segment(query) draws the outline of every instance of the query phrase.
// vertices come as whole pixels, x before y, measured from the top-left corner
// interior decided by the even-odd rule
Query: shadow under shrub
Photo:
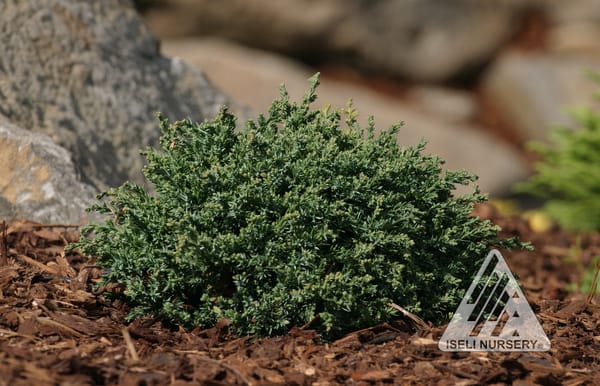
[[[476,270],[492,246],[509,247],[522,246],[516,239],[499,240],[495,224],[470,216],[473,204],[486,198],[475,189],[473,194],[453,197],[456,185],[468,185],[476,178],[465,172],[443,172],[439,157],[423,154],[423,142],[415,147],[399,147],[395,138],[400,124],[376,136],[372,118],[366,130],[359,127],[349,106],[342,125],[339,111],[309,109],[319,80],[316,76],[301,103],[291,103],[284,88],[266,116],[260,116],[237,133],[235,117],[224,109],[215,119],[198,125],[186,119],[172,124],[161,118],[161,149],[146,149],[147,166],[143,172],[157,192],[151,195],[138,185],[127,183],[104,194],[109,200],[90,208],[112,216],[110,220],[84,228],[88,237],[73,245],[88,255],[95,255],[109,272],[103,281],[125,284],[124,297],[131,307],[130,317],[150,314],[183,326],[213,326],[219,318],[229,318],[236,333],[266,335],[285,333],[289,328],[309,323],[327,338],[335,338],[348,331],[381,322],[394,316],[391,301],[435,323],[446,321],[456,307]]]

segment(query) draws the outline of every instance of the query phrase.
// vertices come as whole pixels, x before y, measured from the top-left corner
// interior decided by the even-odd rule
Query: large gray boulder
[[[94,201],[94,187],[81,182],[68,151],[52,142],[50,138],[42,134],[36,134],[0,120],[0,190],[0,219],[12,219],[16,218],[29,219],[45,223],[78,224],[85,219],[84,209]]]
[[[331,0],[325,1],[303,0],[231,0],[225,1],[203,0],[157,0],[160,6],[147,12],[146,17],[152,29],[161,37],[180,37],[186,35],[209,35],[229,38],[251,46],[275,51],[313,61],[323,60],[341,62],[416,80],[441,81],[483,64],[493,56],[499,47],[517,31],[525,8],[537,2],[532,0],[504,0],[491,2],[476,0],[371,0]]]
[[[586,76],[586,71],[592,70],[600,73],[600,55],[580,55],[576,56],[559,53],[533,53],[513,52],[504,55],[497,61],[485,76],[482,88],[489,100],[493,102],[506,121],[510,122],[522,140],[542,140],[547,138],[549,130],[557,126],[572,126],[574,122],[567,113],[567,108],[572,107],[589,105],[592,100],[592,95],[597,91],[598,85]]]
[[[159,46],[129,2],[118,0],[86,1],[69,0],[2,0],[0,6],[0,113],[17,126],[48,135],[54,142],[70,151],[83,180],[102,190],[109,186],[119,185],[127,179],[142,183],[141,169],[143,162],[138,150],[157,143],[159,131],[155,114],[159,112],[172,119],[190,118],[199,121],[216,114],[220,105],[230,102],[210,84],[201,72],[180,61],[160,56]]]

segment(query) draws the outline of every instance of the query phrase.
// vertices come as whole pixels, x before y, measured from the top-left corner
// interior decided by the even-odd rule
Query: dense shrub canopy
[[[131,316],[151,314],[184,326],[211,326],[220,318],[228,318],[238,334],[284,334],[290,327],[308,324],[329,338],[391,318],[394,312],[388,305],[391,301],[436,323],[446,320],[456,307],[472,277],[491,246],[511,247],[520,244],[515,240],[497,240],[498,228],[489,222],[469,216],[474,202],[486,199],[476,189],[473,194],[453,197],[455,186],[470,184],[475,178],[465,172],[442,172],[440,158],[423,154],[423,142],[415,147],[399,147],[396,140],[399,124],[376,136],[372,118],[367,129],[360,129],[351,106],[346,112],[344,125],[340,112],[329,109],[311,110],[318,81],[317,76],[301,103],[291,103],[284,88],[268,112],[236,133],[236,118],[224,110],[214,119],[198,125],[186,119],[172,124],[161,118],[161,148],[145,151],[148,163],[143,173],[156,189],[155,195],[130,182],[105,194],[109,200],[92,208],[113,218],[83,230],[92,234],[75,245],[87,254],[99,257],[99,263],[110,270],[104,281],[125,284],[124,297],[132,307]]]

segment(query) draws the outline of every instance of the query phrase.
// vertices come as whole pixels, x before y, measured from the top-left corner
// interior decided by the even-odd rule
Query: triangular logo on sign
[[[487,256],[437,345],[440,350],[453,352],[460,351],[546,351],[550,349],[550,342],[500,252],[493,249]]]

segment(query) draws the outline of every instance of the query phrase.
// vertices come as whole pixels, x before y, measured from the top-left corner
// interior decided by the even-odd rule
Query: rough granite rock
[[[171,119],[189,118],[200,121],[214,115],[221,104],[230,104],[229,100],[213,87],[201,72],[178,60],[172,60],[160,55],[158,45],[128,0],[85,1],[69,0],[1,0],[0,6],[0,113],[17,126],[48,135],[54,142],[72,152],[75,163],[84,180],[102,190],[109,186],[117,186],[127,179],[142,182],[141,169],[143,160],[138,151],[157,142],[159,131],[155,115],[158,111]]]
[[[230,0],[225,2],[209,0],[158,0],[159,6],[148,11],[145,16],[151,28],[161,37],[177,37],[193,35],[210,35],[232,39],[254,47],[276,51],[310,61],[329,61],[340,62],[416,80],[435,81],[445,80],[488,61],[502,44],[518,30],[524,10],[538,1],[530,0],[504,0],[491,2],[476,0],[371,0],[330,0],[326,1],[300,0],[273,1],[269,0]]]
[[[49,137],[41,134],[36,134],[0,120],[0,193],[0,219],[9,220],[17,218],[31,220],[45,223],[78,224],[85,218],[84,209],[94,201],[94,187],[81,182],[73,164],[70,153],[65,149],[53,143]]]

